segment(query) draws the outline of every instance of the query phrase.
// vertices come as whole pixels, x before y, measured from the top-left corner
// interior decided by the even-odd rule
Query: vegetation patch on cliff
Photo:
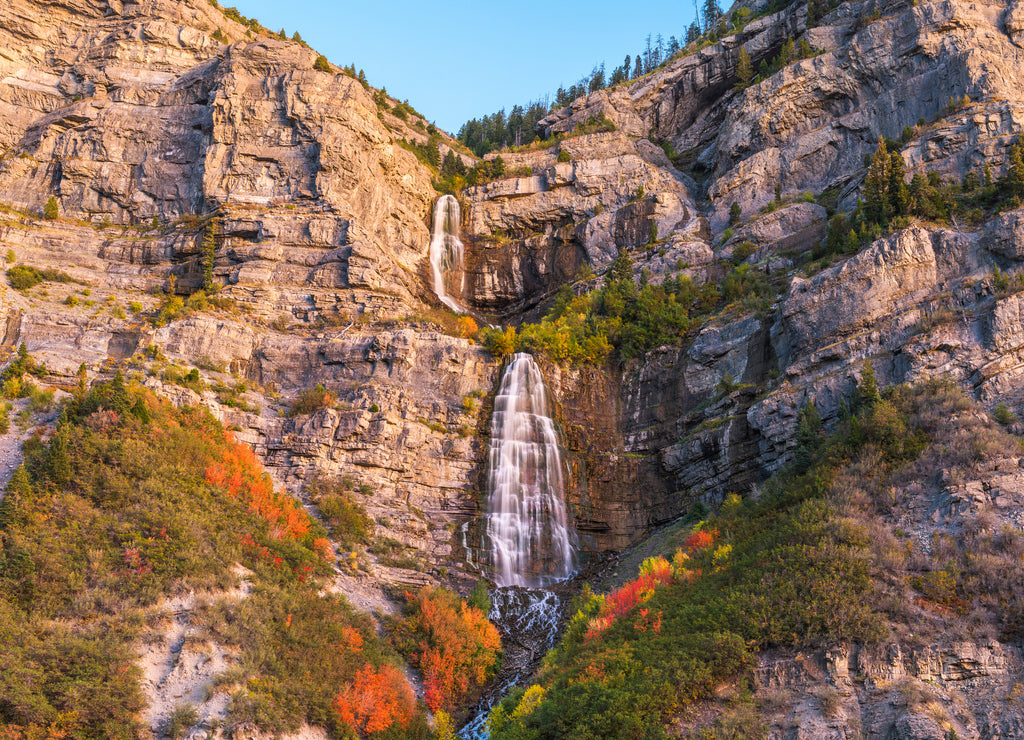
[[[709,283],[698,286],[686,275],[654,285],[642,273],[639,287],[635,282],[632,259],[622,250],[605,278],[604,287],[576,296],[568,285],[562,287],[551,309],[542,321],[504,329],[485,329],[482,334],[482,342],[495,356],[504,357],[519,350],[539,354],[557,363],[598,365],[614,353],[619,359],[628,360],[660,345],[680,345],[687,335],[715,313],[736,306],[745,311],[765,310],[771,304],[776,292],[763,273],[746,264],[738,265],[724,277],[720,285]]]
[[[238,660],[209,689],[230,692],[229,721],[275,732],[293,731],[306,722],[326,727],[333,736],[426,737],[427,730],[391,647],[378,638],[369,620],[355,612],[342,597],[322,592],[334,553],[324,531],[294,499],[277,491],[249,449],[233,440],[204,409],[173,407],[118,375],[111,382],[86,391],[83,384],[68,403],[49,439],[36,435],[25,444],[25,463],[15,474],[0,504],[0,659],[0,724],[5,738],[137,738],[144,732],[137,717],[144,704],[134,645],[158,616],[160,600],[191,591],[216,595],[239,586],[238,565],[243,565],[253,593],[246,598],[226,597],[196,611],[207,620],[208,637],[232,649]],[[377,708],[370,716],[357,709],[368,701]],[[187,715],[196,721],[195,712],[174,712],[175,723]]]
[[[1005,633],[1019,635],[1021,610],[1017,579],[1003,587],[995,582],[993,567],[1008,565],[1020,548],[1020,536],[1005,529],[978,533],[972,546],[957,547],[950,537],[939,536],[940,551],[919,551],[887,521],[882,497],[914,479],[926,481],[931,466],[967,465],[992,456],[1011,454],[1018,444],[990,423],[975,421],[970,400],[942,383],[894,387],[880,394],[869,369],[838,428],[826,437],[813,404],[801,413],[795,464],[769,481],[755,501],[731,496],[716,515],[695,525],[681,549],[645,560],[638,576],[604,597],[585,592],[560,644],[545,658],[534,686],[511,693],[491,714],[493,739],[665,737],[664,723],[687,706],[710,697],[723,682],[736,681],[750,688],[758,651],[772,647],[811,648],[839,643],[870,643],[910,625],[920,634],[930,622],[938,634],[955,629],[956,620],[973,611],[972,624],[998,624]],[[765,727],[745,703],[742,737],[762,737]],[[964,432],[977,441],[959,453],[952,446]]]

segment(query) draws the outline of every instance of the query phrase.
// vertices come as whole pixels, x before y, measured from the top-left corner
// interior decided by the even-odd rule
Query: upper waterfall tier
[[[458,312],[463,312],[462,308],[455,299],[448,295],[446,280],[462,291],[463,271],[463,245],[458,235],[461,223],[461,211],[457,199],[451,195],[442,195],[437,201],[434,208],[432,233],[429,249],[429,257],[432,273],[432,283],[434,291],[443,304]]]

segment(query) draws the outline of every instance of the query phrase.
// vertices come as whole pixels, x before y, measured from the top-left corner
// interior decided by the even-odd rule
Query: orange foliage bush
[[[345,686],[338,695],[334,705],[341,721],[362,736],[386,730],[395,725],[406,727],[415,714],[416,704],[414,695],[406,679],[398,669],[390,665],[384,665],[376,670],[368,663],[357,674],[353,682]]]
[[[709,547],[714,543],[718,536],[717,528],[712,530],[700,530],[696,531],[689,536],[683,545],[692,553],[697,553]]]
[[[396,645],[422,670],[424,677],[424,699],[432,711],[452,708],[472,691],[485,683],[494,671],[501,648],[500,636],[494,626],[479,609],[470,606],[450,592],[427,587],[421,590],[416,596],[408,595],[407,615],[395,630]]]
[[[229,495],[246,503],[249,511],[265,519],[270,525],[270,535],[276,539],[301,539],[310,532],[310,518],[294,499],[275,490],[269,477],[263,470],[254,453],[247,447],[225,434],[227,446],[222,459],[207,466],[205,473],[206,482],[225,491]]]
[[[468,338],[473,336],[479,331],[479,327],[473,318],[468,316],[462,316],[457,319],[455,327],[456,333],[463,338]]]

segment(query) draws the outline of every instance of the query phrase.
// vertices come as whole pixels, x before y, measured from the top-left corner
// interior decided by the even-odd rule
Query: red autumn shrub
[[[692,533],[687,539],[684,544],[687,550],[692,554],[699,552],[709,547],[714,543],[718,536],[717,528],[710,530],[698,530]]]
[[[395,725],[406,727],[416,712],[415,697],[404,675],[394,666],[384,665],[377,669],[368,664],[359,670],[353,682],[345,686],[339,693],[334,705],[341,721],[361,736],[386,730]]]
[[[424,699],[432,711],[451,709],[485,683],[496,669],[501,643],[497,630],[480,610],[469,605],[451,592],[427,587],[414,596],[409,595],[405,617],[396,627],[392,638],[397,646],[424,674]]]
[[[644,562],[637,578],[628,582],[605,597],[599,615],[590,621],[588,630],[585,636],[586,640],[594,639],[610,627],[617,619],[631,611],[635,606],[648,600],[654,593],[657,587],[673,582],[672,565],[664,557],[653,557]],[[660,619],[657,627],[660,631]]]
[[[270,535],[276,539],[300,539],[309,533],[311,521],[308,515],[292,497],[275,491],[273,484],[251,449],[225,434],[227,446],[220,459],[208,465],[205,472],[206,483],[224,490],[231,497],[244,501],[251,512],[265,519],[270,525]]]

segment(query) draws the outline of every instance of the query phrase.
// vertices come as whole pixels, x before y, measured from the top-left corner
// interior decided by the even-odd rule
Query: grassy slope
[[[0,507],[0,666],[0,738],[134,738],[142,731],[136,716],[143,703],[133,647],[163,597],[193,589],[217,591],[237,586],[236,562],[250,570],[254,595],[239,603],[215,602],[207,612],[212,636],[233,647],[240,660],[218,683],[232,694],[230,717],[234,723],[253,722],[270,731],[292,730],[307,721],[327,726],[335,736],[348,733],[333,705],[338,692],[354,684],[362,693],[391,690],[378,676],[399,659],[377,636],[368,620],[351,609],[342,597],[320,593],[332,554],[323,534],[293,500],[276,492],[248,450],[233,442],[205,410],[175,409],[142,390],[116,382],[76,396],[50,439],[32,438],[25,445],[25,466],[16,473]],[[403,707],[406,728],[372,717],[379,737],[425,737],[422,711]],[[362,669],[367,680],[359,684],[356,674]]]
[[[561,643],[546,658],[533,688],[511,694],[492,716],[495,740],[530,738],[653,738],[665,736],[665,725],[696,702],[713,697],[723,684],[736,683],[748,696],[759,651],[774,647],[810,648],[846,642],[869,644],[882,638],[949,639],[970,633],[977,639],[980,624],[1004,640],[1020,633],[1023,592],[1019,562],[1022,540],[1019,531],[991,523],[957,535],[932,529],[932,547],[921,548],[917,534],[894,528],[896,519],[921,508],[919,499],[937,487],[936,471],[947,469],[969,477],[987,460],[1020,456],[1018,442],[986,420],[962,394],[943,384],[891,389],[880,399],[872,388],[863,388],[858,411],[826,438],[811,414],[802,419],[798,465],[767,483],[757,502],[731,498],[717,515],[699,524],[676,556],[644,563],[639,578],[605,597],[585,595]],[[758,737],[766,727],[748,701],[731,716],[703,728],[701,737]]]

